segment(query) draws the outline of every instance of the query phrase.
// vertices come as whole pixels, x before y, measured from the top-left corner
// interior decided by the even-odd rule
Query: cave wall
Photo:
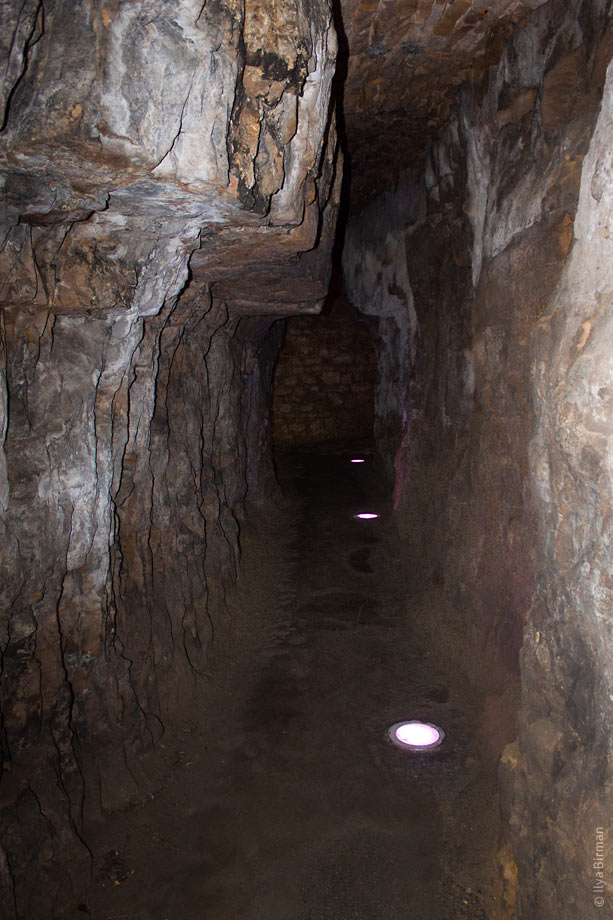
[[[505,910],[522,918],[593,917],[592,864],[597,832],[610,812],[611,673],[610,669],[611,573],[607,531],[611,466],[610,327],[607,173],[612,143],[607,125],[611,87],[607,85],[597,128],[606,70],[613,48],[608,30],[609,3],[550,3],[538,8],[528,26],[518,28],[486,79],[464,85],[451,121],[431,146],[424,173],[403,174],[394,189],[374,200],[349,226],[343,266],[349,295],[362,311],[380,318],[377,440],[395,485],[395,505],[406,548],[407,565],[424,584],[416,604],[419,628],[484,696],[482,742],[496,758],[517,733],[518,684],[521,660],[521,704],[518,741],[506,748],[500,771],[505,835],[501,853]],[[400,381],[400,392],[389,385],[390,378]]]
[[[160,737],[180,688],[204,670],[213,616],[234,580],[238,547],[238,524],[248,492],[247,469],[264,489],[262,444],[244,435],[257,420],[248,410],[250,391],[269,381],[278,341],[266,335],[272,321],[263,319],[242,341],[239,318],[230,319],[224,304],[192,302],[188,297],[167,305],[156,316],[128,324],[6,308],[3,326],[7,391],[11,399],[5,445],[9,492],[2,568],[9,636],[3,650],[3,744],[8,766],[16,769],[23,752],[49,734],[72,771],[80,762],[79,752],[92,740],[96,746],[119,725],[128,745],[145,746]],[[104,810],[125,796],[125,785],[115,791],[103,772],[104,759],[97,754],[97,799]],[[260,441],[267,438],[267,419],[260,414]]]
[[[518,741],[506,750],[503,762],[504,800],[520,881],[537,870],[536,882],[517,893],[520,916],[585,918],[613,911],[613,894],[610,883],[613,842],[610,835],[613,806],[613,641],[613,556],[611,551],[613,494],[613,270],[612,256],[613,196],[611,161],[613,146],[613,69],[611,64],[599,118],[583,168],[579,206],[574,223],[574,243],[548,313],[540,322],[534,342],[533,387],[537,423],[530,445],[530,474],[538,498],[539,528],[537,588],[527,622],[522,650],[522,699]]]
[[[273,438],[277,445],[295,445],[339,438],[372,438],[374,422],[374,389],[376,369],[374,339],[371,330],[341,291],[330,294],[330,301],[324,312],[315,319],[308,317],[294,317],[286,321],[285,337],[275,369],[273,388]]]
[[[2,6],[3,71],[0,168],[2,175],[0,382],[0,637],[1,665],[0,902],[6,918],[47,916],[51,904],[70,891],[70,877],[88,866],[87,832],[103,813],[141,800],[159,781],[152,761],[142,761],[166,729],[181,699],[200,683],[213,633],[223,628],[239,558],[239,525],[249,502],[261,501],[271,484],[268,411],[273,367],[280,341],[277,316],[321,309],[327,288],[340,175],[334,116],[329,97],[337,45],[327,3],[318,0],[271,8],[258,2],[122,2],[108,7],[54,0]]]

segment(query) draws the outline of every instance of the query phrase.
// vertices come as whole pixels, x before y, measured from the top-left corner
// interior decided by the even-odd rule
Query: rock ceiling
[[[352,193],[357,204],[391,182],[399,169],[420,160],[428,137],[446,122],[461,82],[484,72],[500,55],[503,43],[513,25],[548,0],[493,0],[486,8],[471,0],[258,0],[233,0],[202,5],[201,0],[121,2],[102,7],[65,0],[50,5],[13,0],[0,6],[0,59],[7,59],[0,81],[0,294],[3,302],[68,311],[134,308],[135,297],[157,265],[175,263],[180,274],[189,258],[191,275],[242,314],[263,311],[268,315],[319,309],[327,291],[329,255],[340,192],[336,131],[328,116],[332,79],[342,97]],[[340,51],[329,20],[333,6]],[[146,311],[159,308],[148,292]]]
[[[477,77],[498,60],[504,43],[513,27],[547,0],[437,0],[341,0],[336,23],[341,51],[339,80],[344,77],[344,108],[348,147],[352,163],[352,196],[360,201],[389,182],[390,173],[420,158],[424,152],[427,136],[437,131],[448,119],[458,88],[467,78]]]

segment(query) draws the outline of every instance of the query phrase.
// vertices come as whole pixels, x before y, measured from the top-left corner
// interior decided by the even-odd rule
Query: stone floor
[[[262,645],[243,662],[239,654],[226,668],[227,687],[223,701],[181,730],[186,743],[175,752],[163,787],[150,803],[114,817],[95,846],[95,881],[66,909],[56,909],[52,916],[104,920],[444,920],[489,918],[490,891],[476,889],[488,872],[477,864],[497,824],[491,789],[474,746],[474,719],[427,654],[417,654],[407,613],[407,596],[387,491],[368,451],[361,445],[366,464],[350,464],[350,449],[329,445],[278,458],[280,481],[293,513],[284,544],[259,545],[275,577],[262,611],[262,593],[252,595],[254,627]],[[387,727],[398,720],[415,717],[440,723],[448,733],[446,743],[436,751],[418,754],[399,750],[387,740]],[[354,519],[355,512],[375,510],[381,517],[365,522]]]

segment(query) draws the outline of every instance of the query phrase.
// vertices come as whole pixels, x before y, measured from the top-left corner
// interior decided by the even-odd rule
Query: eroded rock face
[[[467,0],[400,0],[396,2],[365,2],[361,0],[341,0],[342,35],[349,53],[344,98],[344,106],[353,167],[351,192],[354,202],[359,205],[388,186],[390,175],[424,159],[429,137],[435,136],[450,118],[459,87],[467,80],[479,81],[500,58],[501,53],[513,30],[548,0],[495,0],[482,4]]]
[[[538,421],[530,447],[532,481],[539,500],[540,546],[538,590],[529,617],[522,650],[523,693],[518,743],[507,750],[502,766],[510,785],[505,801],[521,880],[540,865],[538,883],[518,892],[521,916],[587,918],[613,907],[612,894],[606,880],[613,851],[608,829],[613,808],[613,762],[610,754],[613,731],[613,580],[611,514],[613,503],[613,282],[611,233],[613,206],[610,166],[613,143],[613,70],[610,66],[602,107],[583,170],[580,199],[574,227],[574,244],[550,310],[539,326],[535,344],[534,385]]]
[[[516,734],[514,696],[521,650],[522,699],[518,743],[507,748],[503,759],[502,792],[508,846],[503,855],[506,908],[510,916],[588,918],[595,910],[590,876],[597,830],[610,814],[611,671],[610,667],[611,571],[608,524],[611,467],[609,241],[610,204],[605,190],[610,148],[610,85],[606,89],[598,127],[594,131],[612,48],[603,5],[545,4],[512,39],[483,92],[465,87],[452,120],[430,151],[424,173],[409,174],[349,225],[344,263],[348,293],[361,310],[379,316],[381,332],[378,437],[396,483],[396,505],[417,574],[429,573],[421,623],[451,660],[460,661],[477,687],[486,688],[484,739],[496,756]],[[387,383],[395,374],[401,394]]]
[[[207,647],[237,570],[239,522],[247,501],[261,499],[269,483],[268,408],[272,368],[279,344],[274,315],[318,310],[325,295],[340,173],[330,91],[336,44],[327,2],[291,4],[122,2],[103,7],[61,1],[3,5],[1,30],[7,62],[3,73],[2,174],[0,465],[2,636],[2,816],[4,848],[0,865],[6,916],[32,916],[68,883],[54,862],[71,847],[85,859],[88,820],[148,790],[138,755],[159,738],[176,702],[205,669]],[[262,284],[269,261],[276,265],[275,286]],[[39,885],[30,884],[43,863],[49,873]]]
[[[2,182],[0,381],[0,560],[2,683],[0,896],[5,916],[36,918],[87,859],[87,830],[99,813],[141,798],[156,780],[143,774],[141,754],[158,741],[178,699],[205,672],[207,648],[238,569],[238,529],[246,502],[266,494],[269,464],[267,406],[279,338],[275,317],[319,310],[326,294],[341,172],[330,93],[337,47],[328,2],[118,0],[105,6],[58,0],[7,2],[1,8],[0,167]],[[609,508],[611,503],[609,201],[610,87],[594,134],[611,44],[604,38],[610,4],[604,0],[501,0],[481,9],[463,0],[372,4],[341,3],[351,57],[345,97],[358,200],[424,149],[424,137],[439,131],[423,169],[408,172],[349,227],[345,269],[351,299],[379,323],[378,436],[396,485],[395,506],[428,598],[422,627],[487,690],[483,732],[495,757],[515,735],[514,697],[520,657],[523,689],[519,739],[503,756],[505,908],[523,918],[592,917],[597,892],[590,870],[610,808],[611,661]],[[468,78],[455,107],[456,88]]]

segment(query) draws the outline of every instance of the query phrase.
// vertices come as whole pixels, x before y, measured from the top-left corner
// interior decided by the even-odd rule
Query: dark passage
[[[112,0],[4,0],[0,6],[0,920],[571,920],[613,916],[613,658],[613,0],[278,0]],[[427,755],[402,752],[385,737],[390,724],[414,716],[443,725],[448,743]],[[356,438],[373,438],[363,467],[348,464]],[[381,519],[363,524],[352,515],[372,507]]]
[[[349,300],[338,277],[334,276],[322,313],[316,316],[289,317],[286,321],[284,339],[275,368],[271,404],[273,438],[277,444],[289,447],[335,439],[353,439],[372,436],[375,422],[375,388],[376,378],[375,323],[355,309]]]
[[[159,797],[134,813],[127,836],[121,819],[100,844],[101,873],[81,904],[95,917],[116,920],[264,920],[447,920],[484,917],[481,894],[462,879],[486,877],[487,865],[477,865],[497,826],[489,807],[494,788],[486,783],[476,748],[469,704],[417,649],[412,638],[388,494],[369,450],[353,453],[347,445],[329,444],[278,457],[280,479],[290,507],[277,505],[278,521],[261,520],[258,537],[264,569],[247,577],[243,623],[234,623],[235,647],[217,667],[232,688],[215,711],[194,714]],[[446,744],[436,751],[420,754],[398,750],[386,738],[387,727],[402,718],[419,718],[439,723],[449,732]],[[363,509],[380,513],[379,520],[362,522],[352,516]],[[368,459],[360,466],[348,462],[354,454]],[[241,665],[250,645],[250,666]],[[265,566],[277,572],[273,583]]]

